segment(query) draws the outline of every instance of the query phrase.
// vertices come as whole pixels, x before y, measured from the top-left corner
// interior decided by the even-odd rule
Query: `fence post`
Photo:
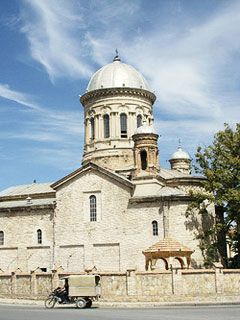
[[[38,292],[37,291],[37,281],[36,276],[36,272],[35,270],[30,272],[31,276],[30,282],[31,288],[31,295],[33,296],[37,296]]]
[[[172,294],[176,295],[180,295],[183,294],[183,290],[182,277],[182,270],[180,269],[171,269],[172,281]]]
[[[224,286],[223,284],[224,278],[223,278],[224,276],[221,268],[216,268],[215,271],[215,290],[217,294],[222,293],[223,293],[224,289],[223,291]]]
[[[53,269],[55,270],[52,270],[52,282],[51,287],[52,285],[52,290],[55,288],[57,288],[59,284],[59,274],[57,269]]]
[[[130,269],[132,270],[127,270],[126,277],[127,291],[127,295],[130,296],[137,295],[137,285],[135,269]]]
[[[13,272],[11,274],[11,295],[14,296],[16,295],[17,289],[17,283],[16,274],[17,273]]]

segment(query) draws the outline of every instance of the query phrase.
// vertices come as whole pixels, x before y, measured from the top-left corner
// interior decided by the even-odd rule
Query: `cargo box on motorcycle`
[[[68,304],[75,303],[77,308],[91,307],[93,300],[98,300],[101,294],[100,275],[70,275],[60,279],[60,286],[64,286],[66,289],[65,295],[59,295],[56,289],[49,295],[45,302],[45,308],[53,308],[56,303],[63,304]]]

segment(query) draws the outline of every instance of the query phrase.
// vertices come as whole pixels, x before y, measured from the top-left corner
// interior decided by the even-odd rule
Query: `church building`
[[[201,188],[202,177],[191,175],[191,157],[179,146],[169,159],[170,169],[160,167],[161,150],[158,149],[158,134],[153,127],[153,105],[156,98],[142,74],[130,65],[122,63],[117,54],[112,63],[107,64],[97,71],[90,80],[85,93],[81,96],[80,101],[84,109],[84,149],[81,167],[54,183],[36,183],[11,187],[0,192],[0,271],[7,272],[18,270],[29,272],[39,268],[46,271],[61,267],[67,272],[82,272],[88,270],[106,271],[147,270],[200,267],[203,263],[203,258],[196,235],[202,227],[202,217],[198,214],[194,217],[186,217],[186,211],[191,199],[188,191]]]

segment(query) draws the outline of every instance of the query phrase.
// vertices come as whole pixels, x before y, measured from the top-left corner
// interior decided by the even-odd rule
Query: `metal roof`
[[[133,198],[139,198],[156,197],[160,197],[179,196],[185,196],[186,194],[185,192],[179,189],[166,186],[162,186],[158,184],[153,182],[154,183],[145,184],[147,183],[140,184],[140,183],[136,185],[134,192]]]
[[[111,63],[104,66],[95,73],[91,78],[87,87],[87,92],[100,89],[109,88],[119,88],[123,87],[132,88],[145,89],[143,90],[151,91],[147,82],[141,73],[134,68],[130,65],[122,63],[119,58],[119,60],[115,60]]]
[[[135,134],[156,134],[156,132],[153,126],[152,125],[148,125],[145,120],[142,125],[138,127],[134,133]]]
[[[10,187],[0,192],[0,197],[17,196],[29,195],[40,194],[51,193],[56,192],[50,187],[51,183],[31,183],[33,184],[21,185]]]
[[[170,160],[183,159],[191,160],[191,159],[188,153],[184,151],[181,147],[180,145],[177,150],[177,151],[174,152],[171,157]]]
[[[186,177],[191,178],[192,176],[188,174],[180,172],[176,170],[172,170],[163,168],[161,166],[159,176],[160,176],[165,179],[180,178]]]

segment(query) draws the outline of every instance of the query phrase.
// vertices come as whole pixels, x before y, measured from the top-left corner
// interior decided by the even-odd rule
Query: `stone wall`
[[[17,209],[11,210],[1,211],[0,216],[0,230],[4,231],[4,245],[0,245],[0,270],[6,272],[10,272],[19,268],[20,270],[29,272],[39,267],[44,268],[51,269],[53,265],[53,253],[52,249],[53,237],[53,208],[35,209],[28,208],[24,210]],[[38,229],[42,230],[42,244],[38,244],[37,233]]]
[[[205,301],[209,299],[217,301],[223,301],[230,297],[236,302],[240,293],[240,270],[219,269],[213,270],[185,270],[177,269],[177,270],[157,272],[137,272],[133,270],[129,270],[126,272],[104,273],[100,273],[102,290],[101,301],[118,301],[122,302],[133,301],[147,301],[152,302],[181,301],[185,302],[196,301]],[[70,274],[55,271],[47,273],[41,272],[37,271],[29,273],[22,273],[0,274],[0,298],[15,298],[44,299],[53,289],[57,287],[61,278]]]

